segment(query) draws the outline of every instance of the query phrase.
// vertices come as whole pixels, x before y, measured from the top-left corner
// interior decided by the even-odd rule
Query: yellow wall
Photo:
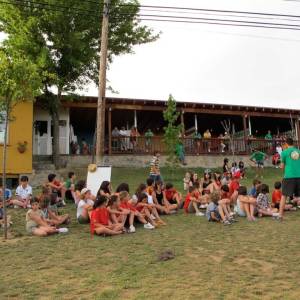
[[[11,114],[13,120],[9,124],[9,131],[7,159],[7,173],[13,175],[28,173],[32,173],[32,141],[33,119],[33,102],[24,102],[16,105],[13,110]],[[22,142],[27,141],[27,148],[24,154],[20,154],[18,150],[18,142]],[[3,154],[3,145],[0,144],[0,172],[2,172]]]

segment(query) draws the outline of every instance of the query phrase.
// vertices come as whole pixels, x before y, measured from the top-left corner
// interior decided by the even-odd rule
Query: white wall
[[[51,125],[51,117],[49,113],[45,110],[39,107],[34,106],[34,111],[33,120],[35,125],[35,121],[47,121],[47,134],[40,136],[35,134],[35,130],[33,127],[33,155],[52,155],[52,148]],[[65,127],[60,126],[60,154],[69,154],[69,141],[70,125],[69,108],[62,108],[59,112],[60,117],[60,121],[65,121],[66,125]]]

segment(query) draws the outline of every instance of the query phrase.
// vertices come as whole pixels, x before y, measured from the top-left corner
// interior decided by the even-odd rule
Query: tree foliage
[[[88,83],[93,82],[98,84],[101,27],[103,6],[100,1],[64,0],[42,0],[36,1],[32,0],[22,3],[18,1],[14,4],[2,4],[0,8],[0,31],[7,33],[7,38],[3,43],[3,47],[17,49],[22,52],[30,59],[34,61],[39,68],[39,73],[43,82],[44,96],[41,101],[52,116],[54,128],[53,136],[54,144],[54,152],[58,152],[59,111],[62,95],[71,94],[84,89]],[[151,29],[140,24],[136,16],[139,10],[139,3],[135,0],[112,0],[110,7],[109,47],[108,56],[109,62],[113,61],[114,56],[133,52],[133,46],[150,42],[156,40],[158,36],[154,34]]]
[[[176,153],[176,147],[180,142],[180,137],[182,129],[182,125],[177,123],[178,118],[180,114],[176,109],[176,101],[171,94],[168,99],[167,106],[166,110],[163,113],[163,117],[166,122],[167,122],[167,126],[164,127],[164,142],[166,146],[168,155],[167,162],[170,167],[174,167],[178,166],[179,162],[178,157]]]

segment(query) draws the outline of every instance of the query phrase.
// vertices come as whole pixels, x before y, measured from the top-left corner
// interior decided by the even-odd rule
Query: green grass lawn
[[[0,243],[1,263],[0,299],[171,299],[300,299],[300,256],[299,252],[300,240],[299,228],[300,222],[300,212],[288,213],[283,223],[264,218],[255,223],[250,223],[240,218],[238,223],[230,226],[208,223],[206,219],[180,213],[176,215],[163,217],[169,225],[149,232],[138,226],[136,234],[104,238],[96,236],[91,240],[88,226],[77,224],[75,220],[75,209],[70,204],[63,210],[70,212],[73,218],[69,234],[38,238],[26,235],[24,222],[25,212],[21,210],[9,210],[14,222],[11,232],[12,239]],[[132,193],[136,186],[146,178],[148,169],[113,169],[112,181],[115,188],[119,182],[129,182]],[[281,170],[269,169],[265,172],[265,182],[272,186],[275,180],[281,179]],[[175,252],[175,259],[163,262],[157,260],[157,256],[163,251],[169,249]],[[173,175],[173,181],[178,188],[182,189],[182,180],[185,170],[178,170]],[[249,188],[253,177],[253,172],[249,171],[245,183]],[[171,176],[166,170],[162,170],[164,178],[168,182]]]

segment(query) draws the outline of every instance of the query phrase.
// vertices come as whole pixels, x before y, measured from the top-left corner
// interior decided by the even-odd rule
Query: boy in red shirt
[[[281,182],[275,182],[274,186],[274,190],[272,194],[272,207],[275,208],[279,209],[280,207],[280,202],[282,197],[281,186]],[[284,210],[291,211],[293,211],[297,209],[291,204],[285,204]]]
[[[196,216],[204,216],[204,214],[199,210],[199,206],[201,203],[200,194],[198,191],[196,186],[194,185],[190,187],[189,188],[189,192],[186,197],[185,199],[184,206],[183,206],[186,213],[195,213]]]
[[[236,172],[233,177],[231,182],[229,186],[229,194],[231,202],[235,204],[237,200],[238,196],[238,190],[240,186],[240,180],[241,176],[240,172]]]
[[[112,224],[109,217],[109,212],[106,206],[108,200],[105,196],[101,196],[96,199],[96,200],[94,204],[94,208],[92,212],[91,211],[90,224],[91,234],[104,235],[115,235],[122,234],[123,230],[123,224],[117,223],[119,224]]]

